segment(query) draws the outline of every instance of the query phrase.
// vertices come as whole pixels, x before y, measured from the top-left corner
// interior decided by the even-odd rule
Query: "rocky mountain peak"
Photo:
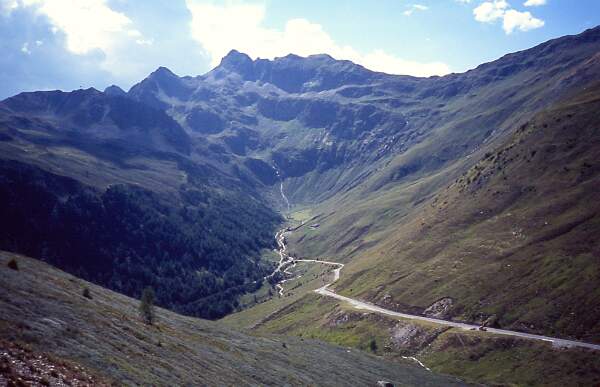
[[[219,65],[216,69],[219,72],[224,71],[227,73],[231,72],[239,75],[245,80],[254,80],[254,73],[255,65],[253,60],[246,54],[240,52],[236,50],[232,50],[224,57],[223,57]]]
[[[169,96],[174,96],[183,99],[188,98],[190,90],[183,84],[182,78],[179,77],[166,67],[161,66],[138,84],[134,85],[129,91],[127,95],[137,100],[145,103],[155,108],[163,109],[168,106],[156,96],[162,92]]]
[[[160,66],[153,72],[148,76],[149,79],[153,79],[158,81],[162,81],[172,79],[178,79],[178,76],[171,71],[171,70],[166,67],[162,66]]]
[[[106,88],[105,88],[104,92],[106,95],[113,96],[125,96],[126,94],[126,92],[118,86],[114,85],[112,85]]]
[[[225,68],[234,71],[243,73],[248,71],[253,66],[253,62],[251,58],[246,54],[233,49],[226,56],[222,58],[219,67]]]
[[[272,59],[262,59],[252,60],[248,55],[232,49],[221,61],[218,67],[211,72],[219,78],[233,73],[239,75],[244,81],[260,81],[270,83],[290,93],[296,93],[311,90],[323,90],[338,87],[344,82],[359,83],[370,80],[375,73],[349,61],[337,60],[326,54],[317,54],[304,57],[294,54],[290,54]]]

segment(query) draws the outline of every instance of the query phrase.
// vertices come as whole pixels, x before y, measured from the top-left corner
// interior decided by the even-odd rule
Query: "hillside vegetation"
[[[423,313],[438,300],[448,300],[439,316],[461,320],[474,321],[512,329],[574,338],[587,341],[600,341],[597,283],[600,279],[600,246],[596,237],[600,229],[600,208],[596,199],[600,180],[599,149],[600,93],[598,87],[592,87],[590,91],[567,100],[539,114],[535,118],[519,127],[503,145],[485,152],[481,160],[452,183],[418,206],[380,242],[361,253],[348,265],[336,288],[340,293],[371,300],[390,308]]]
[[[468,382],[494,386],[569,386],[594,385],[600,382],[600,360],[596,351],[581,349],[555,348],[551,344],[512,337],[497,336],[421,322],[386,316],[354,309],[333,299],[321,297],[313,293],[309,294],[277,312],[267,316],[252,329],[262,334],[271,333],[293,335],[304,338],[318,339],[376,354],[397,362],[418,361],[433,371],[456,376]],[[227,316],[228,322],[237,315]],[[243,311],[240,315],[249,315]]]
[[[138,314],[138,301],[81,280],[37,260],[2,252],[0,256],[0,281],[2,288],[0,295],[0,338],[27,346],[29,352],[51,355],[58,362],[66,362],[71,370],[78,364],[84,366],[78,374],[90,373],[100,380],[112,380],[119,384],[130,385],[317,385],[330,386],[344,384],[374,385],[380,379],[400,385],[414,386],[463,385],[459,381],[434,374],[412,364],[397,364],[353,350],[298,338],[273,336],[265,337],[249,336],[224,327],[217,323],[183,316],[161,309],[157,309],[157,322],[151,326],[144,324]],[[18,270],[10,269],[7,264],[12,258],[17,260]],[[89,288],[89,297],[84,297],[82,291]]]
[[[0,127],[2,156],[0,160],[0,207],[1,219],[0,248],[42,259],[81,277],[131,296],[139,297],[144,286],[155,287],[159,305],[185,314],[213,318],[221,317],[237,307],[239,295],[255,289],[255,282],[270,272],[270,266],[260,260],[263,249],[273,246],[273,235],[280,218],[254,188],[204,162],[189,155],[194,146],[185,131],[165,113],[121,96],[112,96],[93,90],[79,90],[71,93],[55,92],[23,93],[0,104]]]

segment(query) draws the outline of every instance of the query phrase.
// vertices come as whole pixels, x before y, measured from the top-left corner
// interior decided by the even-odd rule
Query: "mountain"
[[[465,385],[456,379],[435,374],[413,364],[398,364],[352,350],[315,341],[284,337],[256,337],[237,332],[213,322],[182,316],[163,309],[157,309],[157,323],[151,326],[144,324],[138,315],[138,301],[81,280],[33,259],[0,252],[0,277],[3,288],[0,303],[3,312],[0,317],[0,337],[21,343],[22,351],[7,368],[0,368],[0,380],[10,380],[18,371],[14,370],[27,354],[39,361],[32,361],[31,370],[38,368],[50,378],[54,375],[66,379],[63,369],[75,370],[76,374],[93,375],[96,382],[102,381],[104,385],[244,385],[319,385],[328,386],[350,383],[373,385],[382,380],[401,385],[412,386]],[[17,259],[18,270],[10,269],[7,265],[10,259]],[[55,367],[40,360],[50,358]],[[83,289],[88,289],[88,298],[82,295]],[[0,343],[4,358],[6,348]]]
[[[412,157],[422,158],[428,147],[447,147],[451,134],[442,142],[426,142],[391,161],[389,165],[348,193],[321,204],[312,211],[320,225],[319,229],[304,228],[292,236],[290,241],[297,254],[306,257],[328,256],[348,263],[337,289],[344,294],[361,297],[398,310],[424,313],[438,301],[451,302],[445,317],[459,320],[480,322],[491,321],[501,327],[595,341],[599,338],[596,330],[595,283],[598,279],[597,245],[591,236],[596,228],[598,214],[592,198],[598,183],[596,161],[599,150],[596,129],[600,72],[600,29],[594,29],[574,37],[565,37],[479,67],[468,75],[506,67],[506,63],[533,63],[517,75],[522,81],[525,74],[554,74],[553,81],[546,79],[535,88],[524,82],[511,90],[514,95],[529,94],[526,102],[515,107],[509,98],[492,110],[493,114],[506,114],[504,127],[488,126],[486,130],[497,133],[468,154],[429,173],[417,173],[406,162]],[[473,120],[479,125],[486,120],[479,114]],[[564,62],[562,75],[555,67]]]
[[[114,96],[125,96],[126,94],[126,92],[118,86],[116,85],[112,85],[104,89],[104,94]]]
[[[332,286],[339,294],[373,303],[395,311],[598,343],[597,319],[598,245],[598,209],[594,198],[599,184],[597,162],[600,146],[597,133],[600,68],[600,28],[596,28],[575,36],[563,37],[483,65],[464,74],[453,74],[446,77],[414,80],[414,108],[400,105],[394,110],[408,118],[407,131],[412,124],[419,127],[422,135],[405,149],[394,148],[380,160],[362,166],[356,158],[335,181],[325,170],[285,179],[284,190],[295,206],[293,232],[286,236],[292,256],[345,263],[340,279]],[[315,296],[311,291],[300,294],[306,275],[319,275],[303,267],[295,269],[284,287],[284,300],[267,301],[223,320],[233,325],[248,327],[262,333],[288,333],[364,348],[374,336],[384,351],[417,357],[434,370],[451,373],[475,382],[538,385],[567,382],[576,371],[584,384],[597,379],[598,363],[593,352],[566,352],[562,349],[497,338],[487,340],[475,334],[386,318]],[[330,189],[311,204],[303,192],[319,193]],[[343,179],[353,173],[351,182],[343,185]],[[496,368],[512,372],[495,373]]]
[[[476,163],[449,184],[414,204],[377,239],[367,240],[368,234],[353,242],[353,255],[335,289],[342,294],[368,300],[391,309],[427,315],[433,310],[441,317],[461,321],[470,321],[504,328],[600,343],[597,323],[597,288],[600,272],[597,259],[600,247],[594,237],[599,230],[600,213],[595,198],[600,176],[597,160],[600,144],[597,122],[600,118],[600,87],[594,86],[541,112],[519,127],[500,146],[484,148]],[[333,238],[348,238],[348,233],[329,236],[327,232],[345,219],[333,214],[322,220],[318,231],[305,226],[294,232],[295,248],[302,257],[303,248],[322,238],[330,240],[329,251],[342,250],[346,247]],[[378,196],[371,201],[383,200]]]
[[[312,205],[342,193],[377,174],[374,189],[406,179],[433,173],[464,157],[528,119],[537,111],[557,101],[571,90],[583,87],[597,75],[598,64],[596,55],[600,31],[597,27],[580,35],[556,39],[532,49],[509,55],[465,73],[442,77],[420,78],[375,73],[348,61],[337,61],[326,55],[315,55],[304,58],[292,55],[270,61],[261,59],[253,61],[246,55],[232,50],[217,68],[202,76],[181,78],[161,67],[127,93],[132,98],[164,109],[193,137],[200,137],[240,157],[262,160],[280,168],[290,198],[297,205]],[[384,167],[388,173],[376,173]]]
[[[3,107],[8,111],[3,126],[17,126],[21,129],[35,130],[44,125],[41,129],[56,135],[52,140],[56,143],[65,143],[77,141],[92,143],[101,142],[108,146],[119,146],[119,142],[123,144],[134,144],[138,147],[171,152],[189,153],[190,147],[189,138],[179,125],[163,112],[135,102],[130,99],[103,93],[93,89],[86,89],[67,93],[59,91],[46,92],[23,93],[3,101]]]
[[[596,236],[600,230],[600,211],[596,198],[600,180],[598,157],[600,153],[600,85],[596,83],[540,112],[498,144],[490,144],[474,155],[475,163],[447,185],[424,197],[420,190],[422,182],[403,185],[383,193],[373,193],[359,202],[349,200],[312,208],[309,216],[304,209],[292,215],[304,221],[303,225],[298,221],[286,238],[291,244],[290,255],[301,258],[346,262],[339,279],[332,286],[337,293],[355,300],[363,300],[386,309],[415,315],[569,339],[598,344],[598,293],[600,245]],[[392,359],[413,358],[434,371],[454,375],[469,382],[491,385],[586,385],[600,382],[600,363],[597,351],[558,345],[554,342],[538,341],[488,333],[486,328],[467,330],[419,320],[391,317],[327,297],[318,296],[313,291],[323,286],[328,272],[319,271],[319,264],[297,262],[283,286],[283,298],[262,299],[257,305],[226,317],[223,321],[231,326],[248,328],[260,334],[283,334],[314,338],[375,352]],[[416,197],[422,198],[404,207],[395,203]],[[346,219],[359,211],[374,213]],[[383,216],[376,212],[381,208],[388,210]]]
[[[184,313],[212,318],[219,317],[235,309],[237,296],[256,287],[255,281],[269,273],[269,265],[259,260],[263,249],[273,246],[272,236],[280,219],[255,188],[202,160],[218,157],[198,141],[194,142],[179,124],[163,111],[123,96],[90,89],[67,93],[58,91],[23,93],[0,103],[0,121],[2,158],[0,163],[2,230],[0,244],[2,248],[31,255],[54,264],[84,278],[133,296],[139,296],[145,286],[156,288],[159,304]]]
[[[340,279],[332,287],[339,293],[398,311],[597,342],[598,248],[596,241],[598,209],[593,198],[598,184],[598,140],[596,130],[600,68],[600,26],[574,36],[562,37],[481,65],[465,73],[426,78],[383,74],[325,55],[253,60],[241,52],[231,51],[216,68],[203,75],[181,77],[162,66],[126,92],[113,85],[102,92],[93,89],[23,93],[0,102],[0,180],[0,248],[42,259],[78,276],[136,298],[147,285],[155,288],[159,305],[190,315],[216,319],[243,308],[261,332],[298,332],[298,325],[327,340],[340,342],[341,331],[322,331],[323,305],[303,281],[275,293],[265,279],[275,267],[275,231],[282,226],[294,231],[284,236],[294,256],[346,263]],[[361,322],[344,331],[358,335],[347,342],[365,349],[375,333]],[[312,269],[313,283],[329,273]],[[497,346],[490,348],[490,359],[499,354]],[[287,276],[279,272],[271,281]],[[457,366],[452,373],[466,372]]]
[[[369,290],[363,290],[363,296],[402,309],[416,309],[422,313],[439,299],[451,299],[451,307],[445,311],[446,317],[481,322],[492,319],[497,326],[532,332],[571,337],[581,340],[599,342],[600,336],[596,322],[600,316],[596,303],[600,270],[596,257],[600,252],[600,246],[594,236],[599,232],[600,208],[594,199],[600,180],[600,166],[597,158],[600,142],[597,124],[600,119],[600,89],[596,83],[583,93],[567,99],[538,114],[517,129],[501,146],[489,149],[478,162],[453,182],[420,205],[387,238],[360,255],[377,257],[377,263],[360,264],[361,268],[369,267],[369,274],[351,275],[362,270],[353,266],[339,286],[344,289],[364,288],[362,275],[368,275]],[[381,281],[372,279],[376,272],[387,278]]]

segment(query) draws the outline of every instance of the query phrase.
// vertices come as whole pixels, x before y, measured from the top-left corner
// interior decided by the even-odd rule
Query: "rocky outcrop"
[[[444,297],[430,305],[430,306],[423,311],[423,315],[430,317],[443,319],[448,317],[450,311],[454,303],[452,298],[448,297]]]

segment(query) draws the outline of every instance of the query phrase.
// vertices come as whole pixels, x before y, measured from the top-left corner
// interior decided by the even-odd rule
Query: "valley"
[[[101,383],[164,385],[214,384],[239,385],[372,385],[382,380],[398,385],[594,385],[600,383],[600,239],[600,129],[600,26],[504,56],[465,72],[425,78],[381,73],[325,54],[256,59],[232,49],[213,70],[198,76],[179,76],[162,66],[126,91],[119,88],[24,92],[0,101],[0,308],[0,343],[8,353],[43,357],[75,378],[92,378]],[[137,311],[138,300],[149,287],[156,295],[157,324],[144,324]],[[34,379],[50,375],[42,369]]]

